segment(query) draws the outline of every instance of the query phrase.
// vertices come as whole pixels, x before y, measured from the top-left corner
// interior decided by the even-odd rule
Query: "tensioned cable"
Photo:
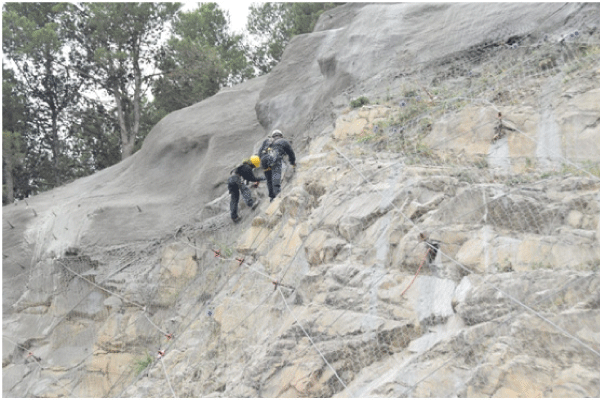
[[[139,309],[141,309],[146,320],[157,329],[164,335],[168,334],[158,327],[147,315],[146,310],[146,306]],[[76,305],[71,308],[71,311],[88,298],[91,292],[91,291],[83,297]],[[136,323],[143,318],[139,317],[135,321],[128,323],[126,327],[123,331],[124,332],[130,327],[136,324]],[[85,360],[94,354],[94,351],[92,351],[83,359],[79,365],[85,362]],[[116,293],[111,293],[114,295],[128,302],[130,302],[120,295]],[[112,387],[119,382],[122,377],[124,373],[124,371],[117,381],[111,387],[109,391],[112,390]],[[79,275],[75,272],[74,272],[68,268],[63,263],[59,261],[65,268],[74,274]],[[108,291],[94,283],[90,283],[103,291]],[[111,341],[118,337],[123,333],[119,333],[110,338]],[[139,308],[141,306],[133,303],[132,305]],[[83,276],[82,279],[87,280]],[[66,317],[66,315],[62,318]]]
[[[600,357],[600,353],[589,346],[573,335],[551,321],[536,311],[526,305],[506,292],[495,286],[491,285],[492,288],[506,296],[511,300],[534,314],[580,344],[592,352]],[[466,267],[461,263],[452,258],[439,249],[434,247],[438,252],[445,256],[465,270],[472,274],[476,273]],[[334,146],[332,146],[339,154],[343,156],[358,173],[366,180],[367,180],[364,176],[349,159]],[[395,210],[412,223],[414,227],[420,230],[419,226],[416,224],[396,207],[393,203],[391,203]],[[379,189],[375,188],[378,193],[383,197]],[[369,181],[372,186],[374,184]]]
[[[516,298],[509,294],[492,284],[490,285],[493,289],[501,293],[515,303],[519,305],[524,308],[550,325],[575,341],[599,357],[600,357],[600,352],[592,348],[586,344],[578,338],[545,317]],[[472,274],[477,274],[470,270],[460,263],[440,250],[438,249],[440,253]]]
[[[546,151],[548,151],[553,154],[553,156],[557,157],[564,161],[566,163],[572,166],[581,171],[586,173],[592,177],[600,179],[600,176],[596,175],[585,169],[581,167],[567,159],[556,153],[551,149],[549,148],[545,148]],[[521,131],[518,127],[515,127],[515,130],[520,134],[534,142],[537,141],[525,133]]]
[[[308,238],[308,235],[309,235],[316,230],[319,226],[320,225],[315,225],[313,229],[312,229],[303,241],[301,245],[296,251],[296,252],[288,264],[286,269],[281,277],[282,280],[285,276],[285,275],[291,266],[293,262],[302,248],[302,247]],[[326,211],[325,213],[324,211],[323,216],[319,222],[319,223],[323,221],[327,216]],[[351,192],[347,192],[349,193],[343,199],[345,200],[350,198],[351,196]],[[361,183],[356,185],[356,189],[357,188],[363,184]],[[337,209],[337,206],[333,206],[331,210],[332,212],[336,207]],[[336,320],[344,314],[343,312]],[[254,313],[258,307],[253,310]],[[346,386],[343,382],[342,385]],[[241,324],[243,321],[239,323]],[[328,365],[327,361],[325,361]],[[383,278],[383,276],[380,277]],[[306,331],[305,334],[307,334]]]
[[[251,270],[255,271],[255,272],[264,276],[270,278],[269,276],[264,274],[252,269],[251,267]],[[119,294],[114,294],[117,295]],[[107,291],[106,289],[105,291]],[[156,325],[155,326],[156,328]]]
[[[143,310],[146,308],[138,304],[129,301],[121,295],[117,293],[112,292],[90,281],[84,277],[73,271],[67,267],[63,263],[59,261],[59,263],[69,271],[75,275],[83,279],[94,286],[104,291],[119,297],[137,307]],[[149,322],[162,333],[167,334],[159,328],[156,324],[149,319],[144,311],[144,315]],[[255,272],[273,280],[273,278],[267,275],[256,270],[251,268]],[[279,286],[281,286],[285,288],[284,284]],[[118,271],[122,270],[121,267]],[[233,260],[232,258],[228,260]],[[255,310],[259,307],[257,306]]]
[[[278,290],[286,307],[298,325],[302,330],[313,346],[327,365],[333,372],[340,383],[346,388],[348,387],[339,376],[336,371],[327,360],[320,350],[318,348],[311,337],[306,331],[289,306],[281,290]]]
[[[30,350],[24,347],[20,344],[14,341],[3,334],[2,337],[17,347],[25,351],[29,352],[29,356],[27,357],[31,356],[41,370],[45,369],[39,362],[36,358],[35,354]],[[52,375],[50,375],[55,381],[57,385],[58,385],[65,390],[71,395],[72,395],[77,398],[79,397],[71,390],[67,389],[67,387],[61,384],[59,379],[55,377]]]
[[[258,305],[242,320],[231,330],[230,329],[230,333],[232,332],[238,327],[254,313],[265,302],[269,298],[271,294],[269,294],[264,298],[262,302]],[[296,256],[301,249],[301,246],[296,252],[296,253],[288,265],[288,270]],[[285,271],[284,273],[281,277],[282,280],[285,275]],[[306,239],[302,242],[303,245],[307,238],[304,238]],[[309,233],[311,233],[317,228],[315,228]],[[325,218],[325,214],[322,219],[321,221]],[[263,243],[266,239],[266,237],[263,241]],[[347,198],[351,196],[346,196]],[[282,220],[282,224],[283,226],[283,222]],[[358,184],[357,187],[359,186]]]
[[[407,390],[403,392],[402,396],[406,396],[418,386],[422,382],[429,378],[438,371],[453,361],[463,351],[478,345],[485,341],[492,330],[489,332],[480,336],[477,341],[464,347],[464,349],[455,353],[447,360],[435,369],[416,382]],[[583,276],[573,280],[569,283],[563,286],[554,293],[546,295],[536,303],[541,303],[552,298],[569,287],[574,285],[574,284],[587,279],[587,277]],[[495,326],[494,331],[498,331],[498,328],[506,325],[516,317],[520,313],[515,311],[510,314],[509,313],[507,318],[503,320]]]
[[[257,273],[262,274],[257,271]],[[269,276],[265,275],[266,277],[269,277]],[[264,275],[264,274],[263,275]],[[271,279],[272,279],[272,278]]]
[[[306,238],[303,240],[302,245],[299,247],[289,263],[288,264],[286,269],[281,277],[283,279],[288,270],[290,269],[291,265],[297,256],[302,247],[308,238],[308,235],[309,235],[313,232],[319,227],[318,223],[309,233]],[[360,172],[359,172],[363,178],[367,183],[372,183]],[[324,211],[323,216],[319,222],[319,223],[323,221],[327,215]],[[351,196],[351,192],[348,192],[348,195],[343,199],[345,200],[350,198]],[[338,206],[333,206],[331,211],[333,211]],[[360,187],[362,184],[356,184],[356,188]],[[343,313],[339,316],[341,317],[344,313]],[[336,320],[340,318],[338,316],[338,318]],[[383,276],[380,277],[383,278]]]
[[[148,317],[146,313],[147,307],[138,304],[127,299],[123,296],[117,293],[111,291],[87,279],[69,268],[61,261],[55,258],[54,261],[58,261],[65,269],[79,277],[95,287],[120,298],[124,301],[140,309],[144,312],[144,315],[149,322],[164,335],[169,334],[164,331],[158,326]]]
[[[190,319],[189,323],[182,329],[177,330],[178,337],[174,339],[174,344],[169,347],[174,347],[178,341],[185,332],[194,322],[203,311],[204,309],[202,307],[194,317]],[[236,270],[222,282],[221,291],[230,280],[238,272],[242,265],[240,264]],[[177,232],[173,235],[174,241],[181,242],[191,247],[196,250],[202,250],[196,246],[177,238]],[[261,306],[269,297],[268,295],[262,302],[258,305],[254,309],[249,316]],[[227,259],[220,256],[220,260],[227,260],[232,261],[235,259]],[[267,275],[258,271],[253,270],[260,274],[267,276]],[[257,240],[258,234],[257,235],[252,244]],[[138,378],[144,374],[141,374],[135,379],[140,379]],[[243,319],[239,324],[243,323]],[[248,265],[246,262],[244,265]],[[165,349],[165,355],[167,350]],[[121,393],[123,393],[124,389]]]
[[[229,333],[233,332],[233,331],[249,318],[261,305],[269,299],[271,294],[269,294],[264,298],[262,302],[255,307],[250,313],[235,326],[234,327]],[[291,264],[301,249],[301,247],[298,249],[288,265],[288,270],[291,266]],[[283,279],[287,271],[287,269],[281,277],[281,279]],[[303,240],[302,244],[302,246],[308,237]],[[321,218],[321,222],[326,216],[326,214],[324,214],[322,220]],[[309,233],[309,234],[316,230],[316,227]],[[350,198],[350,195],[348,195],[344,198]],[[360,186],[360,184],[356,186],[356,187]],[[263,241],[263,243],[266,239],[266,237]],[[283,219],[282,221],[281,220],[283,226]],[[257,236],[258,238],[258,233]]]
[[[103,291],[120,298],[124,301],[128,303],[145,311],[146,307],[145,307],[134,302],[130,301],[121,295],[98,285],[76,272],[67,267],[64,263],[58,259],[54,257],[54,261],[59,263],[67,270],[78,277],[82,279],[93,286]]]
[[[82,297],[78,303],[71,307],[69,312],[71,312],[78,306],[88,298],[92,291],[91,289],[87,294]],[[94,350],[87,355],[87,356],[82,359],[80,363],[75,365],[69,369],[74,369],[83,364],[85,360],[94,354]],[[131,326],[135,325],[136,322],[143,318],[137,318],[134,322],[128,323],[127,327],[123,330],[125,331]],[[67,313],[60,319],[58,323],[53,324],[54,327],[58,326],[69,314]],[[110,340],[114,340],[116,338],[120,336],[120,334],[116,334],[116,335],[110,338]],[[53,377],[56,382],[56,384],[60,385],[60,379]],[[34,354],[31,350],[23,349],[29,352],[32,357]],[[36,361],[42,370],[47,368],[41,366],[37,360]],[[67,392],[71,394],[77,396],[72,390]],[[7,336],[3,335],[6,339],[12,342]],[[66,386],[61,385],[62,387],[66,389]],[[23,348],[22,346],[18,345],[18,347]]]
[[[164,364],[164,357],[161,357],[160,359],[165,376],[169,387],[172,393],[174,398],[177,398],[177,396],[173,389],[168,375]]]
[[[73,274],[81,278],[89,283],[96,288],[109,293],[116,296],[129,303],[133,306],[138,308],[142,310],[145,319],[160,332],[164,335],[169,335],[164,331],[157,325],[147,316],[146,307],[133,302],[128,300],[120,294],[113,292],[93,282],[92,282],[79,274],[75,272],[68,267],[61,261],[55,258],[53,261],[57,261],[67,270]],[[89,295],[89,293],[81,299],[79,303],[75,305],[72,309],[73,309],[86,299]],[[136,260],[130,262],[126,265],[117,271],[121,271]],[[127,327],[134,325],[139,319],[138,317],[135,322],[129,323]],[[94,355],[92,351],[82,362],[84,362],[89,356]],[[172,261],[176,258],[179,252],[170,260]],[[119,336],[119,333],[111,338],[111,340]],[[118,379],[115,384],[119,382]],[[115,273],[114,271],[111,275]]]

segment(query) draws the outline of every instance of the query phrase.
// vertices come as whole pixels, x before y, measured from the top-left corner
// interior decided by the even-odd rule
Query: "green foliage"
[[[27,100],[22,88],[13,71],[3,67],[2,72],[2,127],[3,131],[22,132],[26,129],[26,123],[28,111]]]
[[[260,74],[268,73],[281,59],[287,45],[293,36],[312,32],[319,17],[322,13],[343,3],[255,3],[251,5],[246,27],[252,37],[252,41],[257,44],[251,52],[251,58],[255,67],[259,70]]]
[[[140,135],[140,121],[144,104],[143,94],[151,83],[150,78],[143,75],[144,68],[152,65],[156,56],[160,51],[159,41],[166,24],[171,21],[181,5],[180,3],[80,3],[81,8],[69,22],[79,46],[72,52],[77,54],[81,67],[87,70],[86,75],[111,96],[114,103],[114,111],[120,134],[122,158],[129,156],[133,151],[137,140]]]
[[[418,122],[419,128],[419,134],[421,135],[425,135],[432,131],[433,124],[433,120],[429,117],[423,117],[425,118],[421,118]]]
[[[64,43],[65,32],[61,28],[60,21],[67,8],[66,3],[4,3],[3,18],[3,51],[13,55],[28,56],[37,62],[46,59],[48,54],[54,54],[60,51]]]
[[[474,162],[474,166],[479,169],[485,169],[489,167],[489,164],[487,158],[483,157],[478,159]]]
[[[144,356],[140,358],[135,359],[133,365],[136,376],[143,372],[153,361],[153,360],[148,351],[146,351]]]
[[[222,86],[238,83],[254,75],[255,68],[247,59],[251,55],[242,42],[243,35],[229,33],[229,15],[215,3],[202,3],[197,10],[179,14],[181,3],[39,3],[4,3],[3,8],[3,51],[21,80],[18,86],[3,82],[3,141],[11,144],[5,147],[3,180],[5,203],[14,188],[16,197],[23,197],[33,192],[45,190],[111,165],[135,151],[152,127],[169,112],[191,105],[217,93]],[[255,5],[257,24],[251,27],[252,34],[269,39],[267,58],[277,55],[278,60],[291,36],[312,31],[319,15],[334,3],[266,3],[261,6]],[[111,99],[99,102],[80,96],[85,93],[105,91]],[[159,42],[164,36],[172,26],[172,34],[166,45]],[[150,87],[154,96],[153,103],[143,96]],[[16,82],[11,70],[5,70],[4,75]],[[7,95],[12,91],[21,97]]]
[[[600,178],[600,163],[592,161],[584,161],[579,164],[580,168],[571,164],[562,164],[560,172],[557,173],[562,176],[567,174],[571,174],[579,176],[588,176],[588,173],[596,177],[596,178]]]
[[[525,166],[528,170],[533,168],[534,167],[534,163],[530,157],[526,157],[525,160]]]
[[[435,157],[435,154],[431,148],[431,147],[426,144],[422,143],[417,143],[415,146],[415,154],[419,156],[427,158],[431,158]]]
[[[179,13],[172,24],[174,33],[158,59],[158,67],[164,74],[153,84],[154,108],[158,116],[191,105],[217,93],[223,85],[238,83],[247,78],[252,77],[253,72],[246,58],[242,44],[242,35],[229,35],[229,14],[222,11],[216,3],[202,3],[200,8],[187,13]]]
[[[5,3],[3,15],[3,50],[10,59],[18,72],[20,87],[30,106],[35,112],[27,116],[29,124],[35,127],[37,134],[36,145],[42,149],[40,153],[44,157],[49,156],[50,165],[44,168],[50,172],[46,179],[51,187],[57,186],[67,181],[69,168],[64,156],[67,150],[67,145],[60,130],[69,122],[69,112],[77,106],[81,99],[81,91],[84,87],[85,79],[72,74],[68,66],[69,60],[68,48],[70,39],[69,32],[64,23],[70,9],[67,3]]]
[[[371,134],[366,134],[358,138],[357,143],[366,143],[371,141],[375,139],[380,137],[381,136],[375,133],[369,133]]]
[[[426,112],[427,112],[430,107],[428,103],[422,100],[412,100],[406,103],[406,106],[402,107],[399,113],[396,117],[397,124],[405,125],[417,119]],[[428,120],[423,122],[425,126],[432,123],[430,117]]]
[[[229,18],[228,13],[220,9],[217,3],[200,3],[200,8],[187,12],[182,12],[177,15],[173,22],[173,38],[185,38],[191,41],[212,47],[218,47],[224,45],[232,39],[227,32],[229,24]]]
[[[225,243],[219,241],[213,238],[210,239],[211,243],[215,244],[217,249],[219,250],[221,255],[226,258],[230,258],[233,256],[234,250],[232,247]]]
[[[220,59],[216,49],[186,39],[177,41],[170,44],[171,57],[165,58],[159,67],[164,72],[163,76],[157,79],[153,86],[154,106],[157,110],[163,110],[168,113],[191,105],[217,93],[221,86],[227,78],[227,73]]]
[[[216,3],[201,3],[200,8],[189,13],[180,13],[174,23],[174,36],[171,40],[177,43],[177,39],[188,40],[202,47],[214,50],[226,74],[225,78],[230,83],[236,83],[253,76],[253,71],[248,62],[242,42],[242,35],[229,34],[229,14],[220,9]],[[222,85],[228,82],[222,81]]]
[[[353,108],[358,108],[369,104],[370,102],[368,98],[364,96],[362,96],[358,98],[353,100],[350,102],[350,106]]]
[[[532,270],[538,270],[548,267],[542,262],[537,261],[535,262],[531,262],[529,265],[529,269]]]
[[[3,52],[11,67],[3,69],[3,128],[5,143],[9,139],[23,149],[17,152],[15,146],[5,147],[3,184],[5,203],[9,198],[9,187],[19,197],[48,189],[116,163],[141,147],[142,141],[154,125],[170,111],[188,106],[214,94],[223,86],[238,83],[254,75],[254,69],[248,60],[241,36],[229,34],[229,16],[214,3],[202,3],[197,11],[178,14],[181,3],[40,3],[3,3]],[[108,94],[111,99],[93,100],[83,93]],[[150,87],[155,96],[153,103],[144,97]],[[172,27],[173,34],[166,45],[162,40]]]
[[[117,163],[121,160],[119,129],[117,122],[113,119],[112,114],[101,105],[91,105],[89,107],[79,111],[69,129],[69,137],[74,140],[71,150],[73,156],[77,158],[79,165],[78,173],[77,177],[88,175],[98,170],[101,170]]]
[[[16,171],[21,164],[24,156],[23,149],[23,142],[21,134],[8,131],[2,131],[2,149],[3,171],[3,195],[2,193],[3,204],[14,202],[15,194],[15,181]]]

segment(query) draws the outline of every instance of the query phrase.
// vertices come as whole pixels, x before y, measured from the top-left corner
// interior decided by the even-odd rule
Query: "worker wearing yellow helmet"
[[[252,198],[250,190],[247,186],[249,182],[255,182],[257,186],[260,181],[264,181],[265,177],[254,177],[253,169],[259,167],[261,162],[259,157],[257,155],[253,155],[248,159],[244,160],[242,164],[232,170],[230,178],[228,180],[228,190],[231,196],[230,205],[230,211],[231,217],[234,222],[237,222],[241,219],[238,214],[239,195],[241,190],[242,195],[247,206],[255,209],[259,203],[259,201],[254,202]]]

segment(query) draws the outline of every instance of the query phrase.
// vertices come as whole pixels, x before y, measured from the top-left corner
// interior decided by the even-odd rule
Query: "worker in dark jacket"
[[[257,187],[259,181],[264,181],[265,177],[255,177],[252,169],[260,167],[260,158],[254,154],[250,159],[244,160],[241,165],[232,170],[230,178],[228,180],[228,189],[231,197],[230,204],[230,211],[231,217],[234,222],[238,222],[241,218],[238,214],[239,195],[241,190],[244,200],[248,207],[255,208],[259,203],[259,201],[254,202],[252,198],[250,190],[247,185],[250,182],[255,182]]]
[[[264,170],[268,188],[270,200],[272,201],[279,193],[281,188],[281,175],[283,158],[287,155],[290,163],[295,169],[296,164],[294,151],[288,141],[284,139],[281,130],[274,130],[269,138],[264,141],[258,153],[261,160],[261,165]]]

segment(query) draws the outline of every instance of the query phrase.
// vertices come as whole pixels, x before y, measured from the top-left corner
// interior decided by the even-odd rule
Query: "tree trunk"
[[[60,147],[58,133],[58,122],[59,108],[56,101],[56,94],[53,92],[55,89],[49,80],[44,85],[46,92],[45,100],[51,112],[51,120],[50,145],[52,153],[52,166],[54,182],[54,187],[58,187],[61,183],[61,180],[59,172],[59,161]],[[50,79],[54,77],[51,53],[47,51],[45,66],[46,70],[46,77]]]
[[[13,168],[12,159],[10,155],[9,157],[4,160],[3,169],[4,167],[4,179],[6,183],[6,198],[8,203],[12,203],[14,200],[14,181],[12,172]]]
[[[121,161],[132,155],[133,152],[135,136],[132,136],[128,129],[126,124],[122,102],[121,97],[121,93],[117,85],[114,89],[114,94],[115,100],[117,107],[117,112],[121,135]]]
[[[131,147],[133,151],[133,149],[136,139],[139,133],[141,98],[142,75],[141,70],[139,63],[139,47],[136,42],[135,48],[133,52],[134,83],[134,100],[133,98],[134,117],[132,126],[131,141]]]
[[[134,146],[134,142],[130,139],[124,140],[122,137],[122,160],[132,155],[133,153]]]
[[[61,179],[59,171],[59,161],[60,147],[58,135],[58,119],[57,114],[54,110],[52,113],[51,146],[52,150],[52,161],[54,181],[54,187],[57,187],[61,185]]]

